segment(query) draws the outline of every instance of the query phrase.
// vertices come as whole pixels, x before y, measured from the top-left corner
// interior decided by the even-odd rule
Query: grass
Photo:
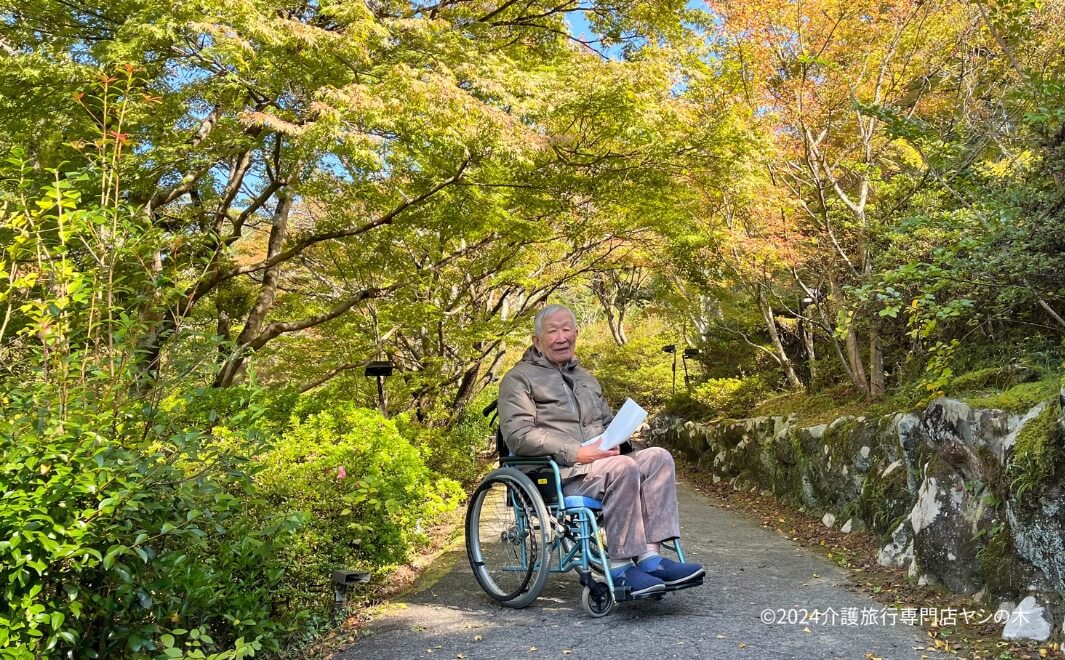
[[[1061,385],[1061,374],[1054,373],[1034,382],[1022,383],[1001,391],[986,391],[974,393],[963,398],[973,408],[992,408],[1004,410],[1010,412],[1025,412],[1041,402],[1053,398],[1059,392]]]
[[[915,405],[913,398],[900,393],[874,402],[856,391],[850,385],[839,385],[816,392],[789,392],[766,399],[753,409],[752,416],[782,416],[795,415],[798,426],[813,426],[818,424],[827,423],[844,416],[878,416],[913,409]]]
[[[788,392],[765,399],[752,409],[751,416],[783,416],[794,415],[799,426],[811,426],[828,422],[844,416],[877,416],[920,409],[926,402],[911,393],[914,388],[900,387],[897,392],[878,401],[871,401],[848,385],[839,385],[816,392]],[[974,408],[991,408],[1014,412],[1025,412],[1040,402],[1056,397],[1063,383],[1061,372],[1047,372],[1040,380],[1003,387],[996,385],[1002,381],[989,377],[1001,370],[984,369],[956,377],[946,392],[947,396],[963,400]]]

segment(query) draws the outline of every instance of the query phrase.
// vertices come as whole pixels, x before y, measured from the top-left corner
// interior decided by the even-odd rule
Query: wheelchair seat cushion
[[[583,507],[592,510],[602,510],[602,501],[583,496],[565,496],[564,501],[565,508],[576,508]]]

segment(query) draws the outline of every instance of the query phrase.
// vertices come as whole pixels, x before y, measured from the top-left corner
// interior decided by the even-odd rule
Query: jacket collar
[[[572,357],[566,364],[560,366],[551,362],[532,345],[524,353],[521,361],[526,362],[539,367],[553,369],[560,369],[566,371],[572,371],[578,366],[579,362],[576,356]]]

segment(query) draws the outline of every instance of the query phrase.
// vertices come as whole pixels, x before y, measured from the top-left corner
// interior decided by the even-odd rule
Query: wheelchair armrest
[[[553,459],[551,455],[525,456],[509,455],[499,459],[500,465],[521,464],[545,464],[552,463]]]

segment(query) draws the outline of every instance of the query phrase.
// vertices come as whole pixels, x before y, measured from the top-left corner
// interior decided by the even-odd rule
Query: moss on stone
[[[845,417],[840,419],[829,426],[822,437],[823,444],[829,446],[829,454],[834,468],[838,469],[841,464],[847,464],[851,463],[852,437],[862,423],[856,417]]]
[[[1055,397],[1060,389],[1060,381],[1057,375],[1038,381],[1023,383],[997,393],[980,396],[966,397],[966,401],[972,408],[991,408],[1014,412],[1021,412],[1029,410],[1039,403]]]
[[[1005,367],[988,367],[960,375],[951,382],[949,390],[953,394],[977,390],[982,390],[990,388],[1000,389],[1002,386],[1002,380]]]
[[[783,438],[778,440],[775,446],[777,457],[773,472],[773,491],[778,497],[787,502],[797,506],[804,503],[802,480],[808,460],[802,449],[802,445],[797,433],[791,432]]]
[[[855,512],[871,529],[879,534],[889,533],[895,529],[899,518],[904,517],[913,506],[906,487],[906,471],[901,466],[886,476],[881,475],[882,466],[877,465],[876,470],[870,472],[863,484],[862,490],[856,502]]]
[[[1024,382],[1040,380],[1044,374],[1042,369],[1034,365],[1019,363],[1012,363],[1005,366],[997,366],[980,369],[960,375],[953,379],[948,388],[952,396],[968,393],[1005,390]]]
[[[1006,467],[1000,462],[999,458],[990,447],[985,445],[974,449],[981,466],[982,479],[987,488],[984,496],[986,501],[997,510],[1009,495],[1009,480]]]
[[[1038,492],[1058,471],[1059,464],[1065,457],[1063,450],[1065,435],[1057,421],[1061,411],[1060,405],[1055,401],[1052,405],[1048,405],[1042,413],[1025,424],[1018,434],[1012,460],[1009,465],[1010,489],[1014,497],[1019,497],[1030,491]]]
[[[1008,524],[1001,524],[991,528],[986,537],[986,543],[978,553],[981,571],[988,593],[998,597],[1011,597],[1023,590],[1026,582],[1023,569],[1024,563],[1019,557],[1014,546],[1011,529]]]

